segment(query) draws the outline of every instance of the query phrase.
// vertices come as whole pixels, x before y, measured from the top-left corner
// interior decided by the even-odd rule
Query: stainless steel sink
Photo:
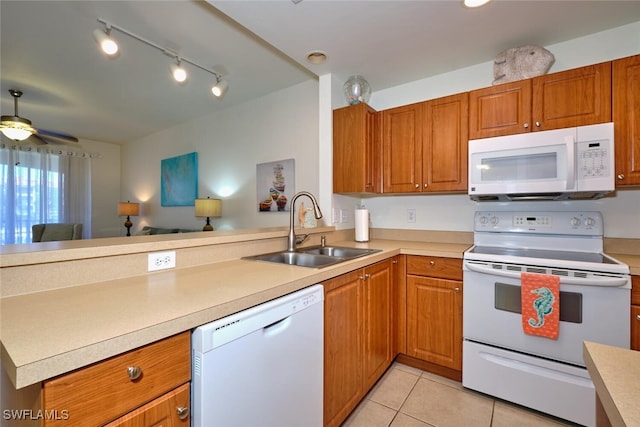
[[[242,259],[262,261],[291,265],[313,268],[320,268],[346,261],[381,251],[374,249],[369,249],[342,247],[328,246],[324,247],[318,246],[298,249],[296,252],[285,251],[246,257]]]
[[[330,246],[314,246],[316,247],[301,248],[297,251],[309,254],[326,255],[332,257],[336,257],[350,259],[371,254],[380,251],[375,249],[370,249],[346,247]]]
[[[291,265],[314,268],[319,268],[324,267],[344,261],[345,259],[323,255],[311,254],[299,252],[285,252],[279,252],[246,257],[244,259],[270,262]]]

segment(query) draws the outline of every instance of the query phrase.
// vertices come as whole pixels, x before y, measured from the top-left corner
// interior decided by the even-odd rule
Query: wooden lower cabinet
[[[43,427],[76,425],[96,426],[117,420],[115,425],[134,426],[169,426],[189,424],[189,387],[191,375],[190,338],[190,330],[182,333],[46,381],[42,385],[42,404],[45,411],[65,411],[69,419],[50,419],[43,422]]]
[[[188,427],[190,424],[190,383],[186,383],[172,391],[160,397],[138,409],[106,425],[105,427],[173,427],[184,426]]]
[[[407,340],[406,355],[461,373],[462,365],[462,271],[461,260],[435,257],[407,256]]]
[[[393,351],[393,336],[394,326],[392,313],[394,300],[392,276],[394,261],[390,259],[331,279],[323,283],[325,290],[325,336],[324,381],[324,426],[339,426],[347,417],[374,383],[390,365],[395,355]]]

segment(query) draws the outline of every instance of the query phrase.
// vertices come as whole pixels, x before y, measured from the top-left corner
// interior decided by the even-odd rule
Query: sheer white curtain
[[[32,148],[6,145],[2,144],[0,148],[0,244],[25,243],[31,242],[31,225],[41,223],[83,223],[83,238],[89,238],[91,233],[91,158],[88,154],[44,148]]]

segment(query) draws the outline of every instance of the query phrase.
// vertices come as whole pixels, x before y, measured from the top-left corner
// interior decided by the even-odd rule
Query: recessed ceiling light
[[[326,61],[327,57],[326,53],[321,51],[312,51],[307,54],[307,61],[314,64],[318,64],[322,63]]]
[[[488,3],[491,0],[464,0],[464,6],[468,7],[469,8],[474,8],[482,6]]]

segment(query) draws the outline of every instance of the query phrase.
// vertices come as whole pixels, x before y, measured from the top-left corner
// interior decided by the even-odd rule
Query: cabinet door
[[[334,278],[324,283],[325,290],[324,373],[324,426],[338,426],[347,416],[358,403],[363,392],[362,386],[363,382],[362,362],[363,356],[362,324],[363,320],[362,305],[362,288],[361,271],[357,271]]]
[[[640,185],[640,55],[613,61],[613,117],[615,132],[615,156],[617,181],[615,186]]]
[[[333,110],[333,187],[335,193],[374,192],[380,192],[381,175],[380,170],[380,144],[378,116],[376,111],[364,103]]]
[[[469,139],[477,139],[528,132],[530,127],[532,98],[532,79],[525,79],[476,90],[469,92]]]
[[[421,192],[422,182],[422,123],[423,119],[422,110],[422,103],[418,103],[382,111],[383,145],[383,193]]]
[[[368,390],[380,377],[392,362],[394,356],[393,351],[393,324],[392,319],[393,301],[392,260],[387,260],[366,268],[363,275],[364,307],[364,390]]]
[[[631,333],[630,348],[633,350],[640,350],[640,305],[631,305]]]
[[[611,121],[611,62],[598,64],[541,76],[533,78],[533,89],[532,130],[546,130],[585,125],[609,122]]]
[[[423,165],[422,169],[423,181],[423,191],[436,192],[467,191],[468,137],[468,93],[464,93],[428,101],[424,105]]]
[[[181,426],[188,427],[190,424],[190,383],[187,383],[132,412],[106,425],[105,427],[175,427]]]
[[[457,281],[410,275],[407,278],[408,323],[407,344],[407,353],[411,356],[457,370],[462,369],[462,283]]]

